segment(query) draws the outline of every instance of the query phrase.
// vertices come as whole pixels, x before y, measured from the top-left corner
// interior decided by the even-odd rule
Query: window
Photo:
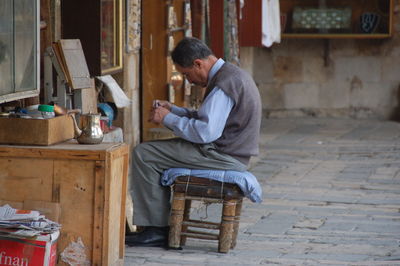
[[[39,94],[39,42],[39,7],[38,0],[1,0],[0,3],[0,103],[34,96]]]

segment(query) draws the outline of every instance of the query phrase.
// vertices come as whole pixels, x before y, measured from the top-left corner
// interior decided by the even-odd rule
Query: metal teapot
[[[104,136],[100,124],[100,120],[101,114],[95,114],[90,113],[86,114],[80,114],[80,127],[78,127],[74,114],[72,117],[74,122],[75,134],[78,143],[83,144],[98,144],[102,142]]]

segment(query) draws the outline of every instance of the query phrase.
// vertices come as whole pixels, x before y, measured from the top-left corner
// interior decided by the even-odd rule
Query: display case
[[[392,34],[394,7],[394,0],[284,0],[280,0],[280,11],[282,38],[320,38],[329,39],[340,38],[363,39],[377,39],[390,38]],[[241,11],[242,17],[239,21],[239,38],[240,46],[249,46],[262,47],[261,39],[262,35],[262,0],[247,1]]]
[[[2,0],[0,3],[0,103],[39,95],[40,86],[39,81],[39,4],[38,0],[23,0],[19,1],[7,0]]]
[[[80,39],[88,66],[90,74],[94,76],[116,73],[122,69],[122,0],[70,0],[66,1],[62,1],[62,39]]]
[[[350,1],[344,0],[281,0],[280,3],[282,37],[285,38],[389,38],[392,34],[393,6],[393,0],[354,0]]]

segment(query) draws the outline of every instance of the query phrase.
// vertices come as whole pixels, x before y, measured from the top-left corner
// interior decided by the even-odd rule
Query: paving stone
[[[372,131],[377,127],[374,125],[360,125],[351,130],[347,133],[344,135],[340,137],[340,139],[345,140],[357,140],[362,138],[366,136],[371,134],[371,130]]]
[[[126,248],[125,265],[270,265],[400,265],[400,124],[388,121],[314,118],[310,119],[299,119],[270,119],[263,121],[260,157],[253,164],[250,170],[256,175],[263,189],[263,202],[257,205],[245,199],[243,206],[237,246],[227,254],[217,253],[217,242],[203,240],[189,239],[183,250],[173,251],[160,248]],[[214,204],[206,208],[199,206],[199,212],[193,212],[193,217],[211,216],[215,221],[220,217],[220,209]]]
[[[289,229],[290,229],[295,222],[297,222],[298,218],[296,217],[273,213],[269,215],[261,218],[255,225],[247,228],[246,233],[266,234],[275,233],[279,233],[283,234],[284,233]]]

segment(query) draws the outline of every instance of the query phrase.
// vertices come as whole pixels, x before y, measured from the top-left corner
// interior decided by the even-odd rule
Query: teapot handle
[[[78,127],[75,116],[75,113],[69,113],[69,114],[73,120],[74,126],[74,128],[75,138],[79,137],[82,133],[82,130]]]

